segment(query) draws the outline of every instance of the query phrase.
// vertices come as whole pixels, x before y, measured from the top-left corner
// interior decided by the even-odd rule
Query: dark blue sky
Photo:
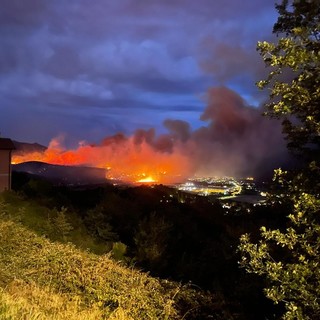
[[[206,94],[210,88],[224,86],[241,96],[247,105],[257,106],[266,98],[265,93],[260,93],[253,83],[264,77],[266,71],[259,55],[255,49],[257,41],[270,39],[273,25],[277,16],[272,0],[93,0],[46,1],[42,0],[0,0],[0,130],[2,135],[21,141],[48,144],[51,138],[63,134],[69,146],[81,140],[98,143],[106,136],[121,132],[129,135],[139,128],[146,129],[155,128],[160,134],[166,131],[162,124],[165,119],[176,119],[187,121],[194,130],[204,125],[200,118],[207,104]]]

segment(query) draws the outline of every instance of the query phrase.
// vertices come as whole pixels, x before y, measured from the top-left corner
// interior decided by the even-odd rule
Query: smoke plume
[[[53,139],[48,148],[45,152],[36,152],[21,155],[17,154],[14,158],[15,163],[26,161],[41,161],[54,164],[73,165],[83,165],[108,168],[108,178],[115,178],[130,181],[138,181],[148,179],[164,183],[176,182],[195,175],[217,176],[228,175],[240,176],[260,174],[263,167],[264,170],[271,169],[287,157],[285,145],[282,137],[279,122],[262,117],[262,110],[248,106],[236,92],[224,87],[209,89],[207,96],[207,105],[200,118],[205,124],[201,127],[192,131],[190,125],[186,121],[168,119],[163,123],[168,132],[157,136],[155,129],[138,129],[133,135],[128,137],[121,133],[104,138],[99,144],[94,144],[81,143],[77,149],[67,151],[63,146],[61,138]]]

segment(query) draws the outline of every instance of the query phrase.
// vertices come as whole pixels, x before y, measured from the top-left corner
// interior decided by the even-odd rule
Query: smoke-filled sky
[[[99,144],[108,137],[121,133],[136,144],[145,141],[156,150],[162,152],[171,152],[182,145],[189,158],[194,154],[199,158],[207,160],[203,167],[212,166],[213,159],[226,159],[228,149],[230,157],[236,158],[235,164],[254,162],[259,158],[268,157],[282,147],[271,145],[279,140],[279,129],[273,121],[260,119],[260,105],[268,96],[255,87],[255,82],[265,77],[266,71],[260,56],[255,50],[257,41],[271,39],[272,27],[278,17],[272,0],[93,0],[46,1],[42,0],[0,0],[0,130],[2,135],[19,141],[36,142],[48,145],[51,139],[63,135],[68,147],[73,147],[80,141]]]

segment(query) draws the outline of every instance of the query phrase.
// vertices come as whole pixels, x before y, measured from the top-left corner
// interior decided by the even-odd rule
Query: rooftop
[[[15,149],[14,143],[13,143],[11,139],[5,138],[0,138],[0,150],[11,150]]]

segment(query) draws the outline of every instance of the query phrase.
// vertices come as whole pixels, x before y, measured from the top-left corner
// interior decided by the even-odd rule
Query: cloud
[[[26,28],[25,31],[27,32],[29,28],[36,27],[40,25],[45,22],[44,19],[46,15],[46,3],[40,0],[31,0],[27,2],[14,1],[8,0],[1,0],[0,26],[11,27],[14,29],[20,27]]]
[[[153,127],[162,130],[162,122],[167,118],[187,121],[192,129],[200,125],[199,117],[205,105],[201,98],[210,86],[225,85],[235,90],[244,98],[257,104],[263,100],[253,83],[261,74],[262,64],[258,64],[259,57],[255,57],[254,43],[270,34],[274,16],[273,3],[264,0],[252,1],[193,0],[147,1],[143,0],[95,1],[84,0],[50,1],[32,0],[28,1],[2,0],[1,4],[0,21],[0,104],[1,112],[0,127],[4,134],[20,140],[48,143],[51,136],[65,131],[72,141],[84,139],[85,131],[90,139],[98,140],[121,129],[128,135],[145,125],[145,131]],[[164,147],[167,143],[164,138],[157,143]],[[33,124],[46,123],[39,133],[40,128]]]

